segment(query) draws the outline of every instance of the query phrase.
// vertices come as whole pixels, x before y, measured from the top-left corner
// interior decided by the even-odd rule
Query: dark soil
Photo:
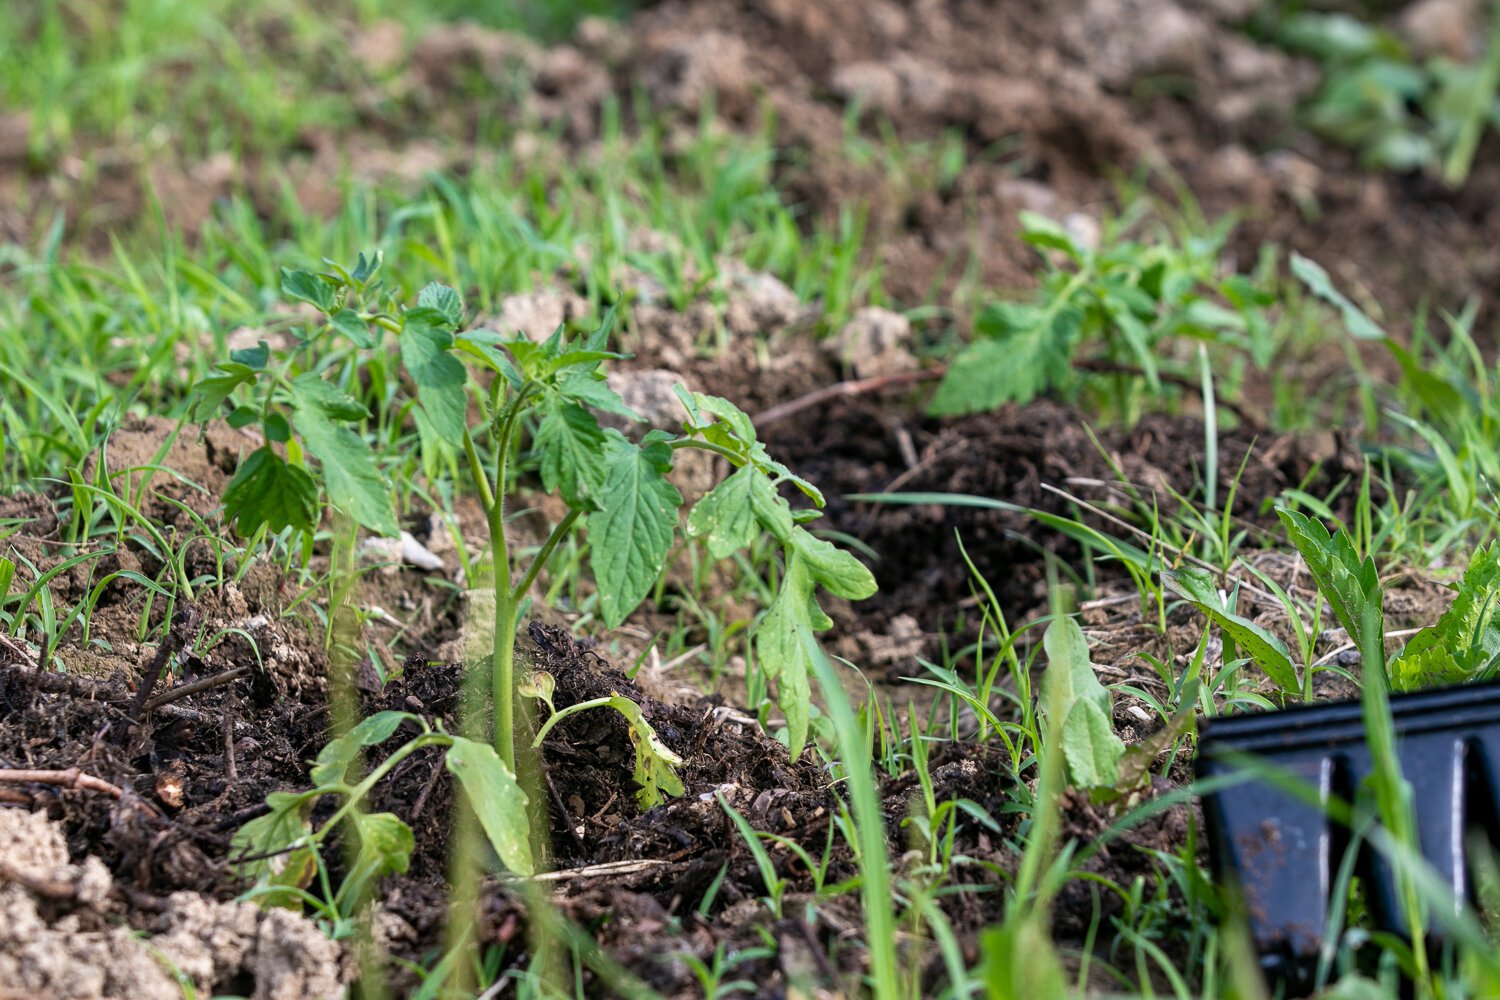
[[[859,627],[881,634],[896,616],[912,616],[929,636],[948,628],[976,585],[963,561],[965,552],[1009,616],[1018,617],[1046,602],[1046,561],[1049,556],[1076,567],[1082,554],[1079,543],[1021,513],[932,504],[913,506],[851,501],[847,495],[890,492],[958,494],[992,499],[1079,519],[1117,536],[1125,530],[1055,492],[1061,491],[1140,526],[1154,501],[1165,515],[1181,506],[1172,494],[1202,504],[1204,433],[1202,422],[1190,416],[1152,416],[1128,430],[1100,428],[1091,440],[1084,415],[1068,407],[1043,401],[961,419],[931,419],[873,399],[853,399],[834,402],[814,416],[774,425],[764,432],[773,453],[829,493],[826,527],[858,537],[879,555],[873,566],[882,589],[857,609]],[[1252,534],[1275,531],[1277,522],[1267,502],[1294,486],[1325,496],[1359,475],[1363,461],[1357,446],[1342,434],[1278,435],[1243,427],[1220,432],[1217,490],[1224,499],[1238,481],[1235,515]],[[1102,583],[1125,578],[1124,568],[1103,561],[1094,566]],[[1353,500],[1347,487],[1335,505]]]

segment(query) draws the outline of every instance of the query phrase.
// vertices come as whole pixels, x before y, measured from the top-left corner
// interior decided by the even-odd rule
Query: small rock
[[[350,53],[359,64],[373,75],[380,76],[394,69],[400,64],[405,53],[407,37],[405,26],[399,21],[384,19],[356,32],[349,41]]]
[[[867,112],[890,116],[899,110],[901,103],[901,80],[893,69],[884,62],[869,61],[847,64],[836,69],[830,81],[831,89],[847,103],[858,103]]]
[[[802,319],[804,309],[795,292],[782,281],[769,273],[752,271],[734,262],[720,267],[727,277],[729,298],[725,313],[725,322],[731,332],[737,335],[770,334],[794,325]]]
[[[860,379],[912,370],[916,367],[916,360],[909,350],[913,337],[910,321],[902,314],[878,307],[866,307],[858,310],[830,344],[841,361]]]
[[[1419,0],[1406,8],[1394,23],[1396,32],[1418,57],[1446,56],[1461,62],[1472,61],[1481,55],[1485,41],[1483,6],[1479,0]]]
[[[509,296],[502,300],[497,313],[478,324],[489,327],[506,336],[522,333],[536,342],[549,338],[557,327],[569,320],[583,315],[587,309],[585,301],[571,290],[557,289],[543,289]]]

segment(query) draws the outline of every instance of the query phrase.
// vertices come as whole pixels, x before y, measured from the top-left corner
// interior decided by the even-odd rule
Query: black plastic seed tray
[[[1241,885],[1253,937],[1268,977],[1295,993],[1310,987],[1329,912],[1333,882],[1351,841],[1348,830],[1329,819],[1324,810],[1266,781],[1250,779],[1203,798],[1212,859],[1219,872]],[[1499,682],[1392,696],[1391,706],[1401,768],[1414,790],[1414,809],[1422,854],[1449,883],[1457,900],[1473,898],[1463,847],[1474,827],[1500,837],[1500,686]],[[1276,712],[1201,720],[1197,771],[1200,779],[1238,772],[1232,754],[1252,754],[1306,782],[1325,803],[1332,795],[1351,803],[1372,766],[1358,700],[1291,708]],[[1367,846],[1355,861],[1372,918],[1380,929],[1406,934],[1390,868]]]

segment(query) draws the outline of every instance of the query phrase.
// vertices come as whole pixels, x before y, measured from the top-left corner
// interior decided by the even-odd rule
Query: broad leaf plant
[[[877,585],[863,563],[804,528],[824,504],[819,490],[770,457],[745,413],[723,399],[677,388],[685,416],[681,434],[651,430],[635,439],[599,422],[600,412],[640,420],[606,382],[603,365],[625,356],[608,349],[613,313],[586,337],[571,337],[562,326],[539,343],[518,332],[466,329],[464,305],[456,290],[439,284],[425,286],[410,307],[380,281],[378,253],[346,268],[325,260],[326,271],[282,270],[281,293],[318,311],[285,351],[267,345],[236,351],[197,387],[192,417],[203,422],[225,413],[234,427],[258,426],[265,442],[243,460],[224,494],[225,515],[245,537],[291,529],[310,539],[328,503],[377,536],[395,536],[400,529],[393,491],[370,440],[371,406],[334,375],[350,379],[357,367],[333,363],[352,348],[363,357],[399,356],[405,395],[394,402],[415,432],[425,474],[451,470],[467,480],[486,510],[495,588],[494,645],[488,661],[497,767],[485,767],[486,780],[516,784],[516,633],[523,601],[561,542],[576,531],[585,533],[601,619],[607,628],[618,627],[655,587],[678,536],[683,498],[668,478],[679,450],[704,449],[725,459],[734,471],[693,506],[684,524],[687,537],[702,540],[713,558],[727,558],[768,532],[784,550],[785,570],[757,630],[755,649],[763,668],[776,679],[794,757],[807,743],[811,665],[802,636],[832,625],[815,600],[818,587],[851,600],[870,596]],[[525,558],[507,537],[507,503],[523,453],[534,461],[544,489],[560,497],[568,508],[535,554]],[[632,721],[632,735],[652,759],[638,762],[648,805],[663,792],[680,792],[671,757],[627,698],[607,701]],[[781,487],[811,501],[813,509],[793,508]]]

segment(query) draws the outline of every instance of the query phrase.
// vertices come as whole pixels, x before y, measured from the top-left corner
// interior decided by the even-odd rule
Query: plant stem
[[[356,786],[347,792],[345,801],[331,817],[323,823],[312,837],[313,842],[319,841],[351,812],[358,805],[374,786],[402,760],[423,747],[434,745],[452,746],[453,739],[449,734],[441,732],[427,732],[416,737],[395,751],[375,768]]]
[[[523,579],[516,585],[512,593],[512,600],[518,606],[550,558],[556,547],[576,522],[582,512],[578,510],[570,510],[568,514],[554,527],[537,554]]]
[[[508,583],[495,588],[495,629],[491,676],[495,718],[494,745],[501,760],[512,773],[516,773],[514,729],[514,654],[517,623],[517,603],[513,598]]]
[[[516,420],[527,394],[523,389],[508,405],[500,421],[496,440],[495,477],[491,501],[487,508],[492,556],[495,609],[495,627],[491,665],[491,683],[494,718],[493,744],[503,763],[515,774],[516,764],[514,729],[514,654],[518,604],[511,584],[512,568],[505,527],[504,499],[506,490],[507,464]]]
[[[675,450],[686,448],[693,448],[711,452],[724,458],[737,468],[743,465],[746,460],[745,456],[727,447],[711,442],[693,438],[680,438],[670,442],[670,447]]]
[[[566,717],[588,709],[610,705],[613,699],[612,695],[597,698],[578,703],[553,713],[546,722],[539,730],[533,742],[533,747],[540,747],[546,736],[556,724]]]

